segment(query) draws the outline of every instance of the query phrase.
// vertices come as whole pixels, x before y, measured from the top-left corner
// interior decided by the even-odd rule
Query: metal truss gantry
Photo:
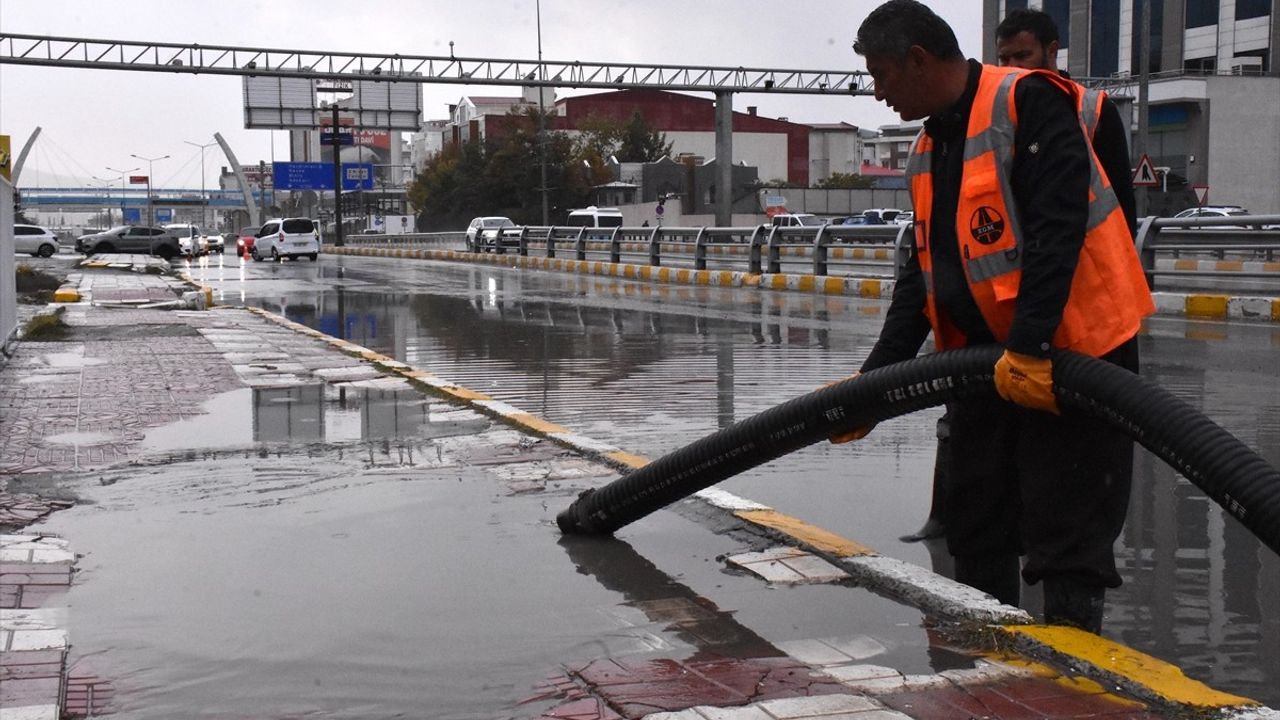
[[[872,81],[865,72],[731,67],[476,58],[446,56],[388,55],[214,45],[164,43],[0,33],[0,64],[27,65],[220,75],[302,77],[342,81],[365,80],[391,80],[423,83],[609,89],[659,89],[676,91],[829,95],[872,95]]]

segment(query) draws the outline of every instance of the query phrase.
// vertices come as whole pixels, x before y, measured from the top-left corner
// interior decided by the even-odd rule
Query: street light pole
[[[201,225],[208,231],[208,216],[207,212],[208,204],[206,189],[205,162],[205,149],[218,144],[214,142],[206,144],[201,144],[189,141],[184,141],[185,144],[191,145],[201,149],[201,192],[202,206]]]
[[[135,168],[127,170],[120,170],[108,167],[106,168],[108,171],[121,174],[121,186],[122,190],[121,203],[121,225],[127,224],[125,217],[126,189],[126,178],[129,173],[138,171],[141,168]]]
[[[147,193],[148,226],[154,226],[155,222],[154,217],[154,212],[152,200],[153,176],[153,162],[169,158],[171,156],[167,155],[154,158],[148,158],[135,154],[131,154],[131,157],[148,162]]]
[[[549,226],[549,210],[547,180],[546,115],[544,99],[545,86],[538,86],[539,104],[538,144],[539,152],[542,226]],[[540,0],[535,0],[537,33],[538,75],[539,80],[545,80],[545,69],[542,64],[542,47],[540,9]]]

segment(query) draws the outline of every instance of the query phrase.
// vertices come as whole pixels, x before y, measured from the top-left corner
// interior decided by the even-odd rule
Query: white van
[[[576,227],[606,228],[621,227],[623,222],[623,217],[619,209],[615,207],[602,207],[590,206],[583,209],[573,210],[569,213],[567,224]]]

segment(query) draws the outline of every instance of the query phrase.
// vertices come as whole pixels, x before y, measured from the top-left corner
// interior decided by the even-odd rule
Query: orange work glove
[[[834,444],[842,444],[862,439],[866,436],[874,429],[875,424],[867,426],[859,427],[845,433],[837,434],[830,437],[829,441]],[[822,386],[822,389],[838,383],[858,377],[861,372],[856,372],[849,377],[838,380],[832,381]]]
[[[1049,358],[1040,358],[1006,350],[995,365],[995,385],[998,393],[1003,399],[1023,407],[1060,414],[1053,389],[1052,362]]]

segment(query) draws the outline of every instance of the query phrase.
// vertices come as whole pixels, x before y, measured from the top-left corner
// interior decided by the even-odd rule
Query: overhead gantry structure
[[[719,169],[718,187],[731,188],[732,156],[732,96],[736,93],[866,96],[873,94],[871,77],[864,72],[819,70],[479,58],[444,56],[356,53],[217,45],[187,44],[49,36],[0,32],[0,64],[172,73],[311,78],[340,82],[382,81],[470,85],[601,89],[654,89],[715,94],[716,150]],[[719,191],[716,195],[717,225],[730,223],[732,193]]]

